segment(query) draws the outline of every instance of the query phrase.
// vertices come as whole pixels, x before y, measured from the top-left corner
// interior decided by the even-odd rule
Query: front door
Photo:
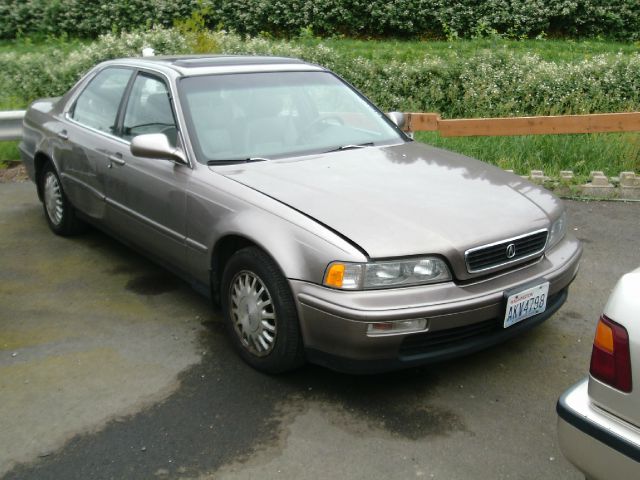
[[[175,269],[184,270],[186,258],[186,205],[185,188],[192,171],[189,166],[166,160],[134,157],[130,152],[129,143],[135,136],[148,133],[164,133],[174,146],[178,140],[177,129],[168,87],[163,79],[144,72],[139,72],[132,85],[128,99],[124,105],[119,134],[125,143],[115,146],[108,156],[110,164],[106,176],[107,220],[110,227],[160,261]]]

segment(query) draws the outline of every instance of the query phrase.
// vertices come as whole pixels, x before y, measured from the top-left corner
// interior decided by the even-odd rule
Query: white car
[[[585,474],[587,479],[640,479],[640,267],[620,279],[613,291],[598,322],[592,352],[589,376],[565,392],[557,403],[559,441],[561,449],[566,458]]]

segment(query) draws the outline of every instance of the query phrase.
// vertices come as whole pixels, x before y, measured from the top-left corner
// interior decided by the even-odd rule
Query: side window
[[[153,133],[164,133],[168,138],[170,143],[175,147],[177,138],[177,129],[171,106],[170,97],[166,84],[158,78],[140,73],[135,80],[128,101],[124,118],[122,136],[125,140],[130,140],[137,135]]]
[[[96,75],[76,100],[71,116],[74,120],[82,124],[107,133],[114,134],[116,127],[116,117],[122,97],[132,74],[132,70],[123,68],[107,68]]]

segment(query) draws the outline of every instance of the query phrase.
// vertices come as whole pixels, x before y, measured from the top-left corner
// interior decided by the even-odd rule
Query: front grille
[[[522,236],[504,240],[499,242],[471,249],[465,253],[465,259],[469,273],[473,273],[480,272],[501,266],[505,266],[515,262],[541,254],[546,244],[548,232],[545,228],[545,230],[541,230]],[[509,252],[510,247],[514,250]]]

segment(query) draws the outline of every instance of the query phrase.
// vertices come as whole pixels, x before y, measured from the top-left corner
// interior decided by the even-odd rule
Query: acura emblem
[[[506,255],[508,259],[510,259],[514,257],[516,253],[516,249],[515,244],[512,243],[508,245],[506,249]]]

